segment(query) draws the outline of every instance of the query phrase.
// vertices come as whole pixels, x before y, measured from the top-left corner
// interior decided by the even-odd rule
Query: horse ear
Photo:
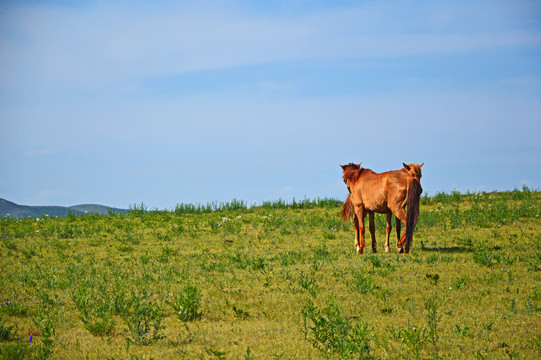
[[[361,161],[358,165],[360,169],[362,163],[362,162]]]
[[[408,170],[409,172],[410,168],[410,167],[404,163],[403,164],[404,168]]]
[[[340,165],[343,170],[345,170],[346,166],[347,165]]]
[[[421,167],[425,164],[423,163],[419,166]]]

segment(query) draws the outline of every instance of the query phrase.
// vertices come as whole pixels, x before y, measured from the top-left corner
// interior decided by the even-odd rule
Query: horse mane
[[[343,167],[343,179],[346,181],[353,183],[357,182],[364,168],[362,168],[358,165],[353,163],[349,163]]]

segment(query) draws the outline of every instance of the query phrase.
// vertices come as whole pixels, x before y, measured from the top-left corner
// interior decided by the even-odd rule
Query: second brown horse
[[[372,247],[375,252],[376,248],[373,221],[373,213],[382,213],[387,214],[387,227],[386,250],[389,250],[389,242],[390,224],[393,213],[397,219],[397,234],[400,234],[400,220],[405,226],[405,231],[398,241],[397,246],[398,252],[409,252],[411,246],[413,234],[418,218],[420,197],[422,190],[420,183],[422,164],[403,164],[403,168],[399,170],[377,173],[369,169],[361,168],[360,164],[351,163],[347,165],[341,165],[343,172],[343,178],[350,192],[341,212],[343,219],[347,220],[353,217],[355,229],[355,245],[358,253],[363,253],[365,248],[365,236],[364,219],[366,215],[370,214],[370,227],[373,242]],[[405,209],[407,206],[407,214]]]

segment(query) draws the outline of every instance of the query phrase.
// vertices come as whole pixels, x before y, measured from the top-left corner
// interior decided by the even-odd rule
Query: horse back
[[[359,178],[356,184],[354,201],[356,201],[358,206],[362,205],[368,210],[380,213],[386,213],[390,211],[387,200],[388,184],[388,175],[385,173],[376,173],[366,168]]]

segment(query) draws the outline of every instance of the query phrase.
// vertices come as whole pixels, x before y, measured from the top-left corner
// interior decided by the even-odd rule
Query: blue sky
[[[512,190],[523,185],[541,189],[541,6],[538,1],[206,1],[80,1],[0,1],[0,197],[25,205],[67,205],[95,203],[124,208],[143,201],[149,208],[170,209],[179,203],[201,203],[239,199],[249,203],[280,199],[328,197],[345,198],[339,163],[360,162],[377,172],[401,168],[402,163],[425,163],[422,182],[425,192]]]

